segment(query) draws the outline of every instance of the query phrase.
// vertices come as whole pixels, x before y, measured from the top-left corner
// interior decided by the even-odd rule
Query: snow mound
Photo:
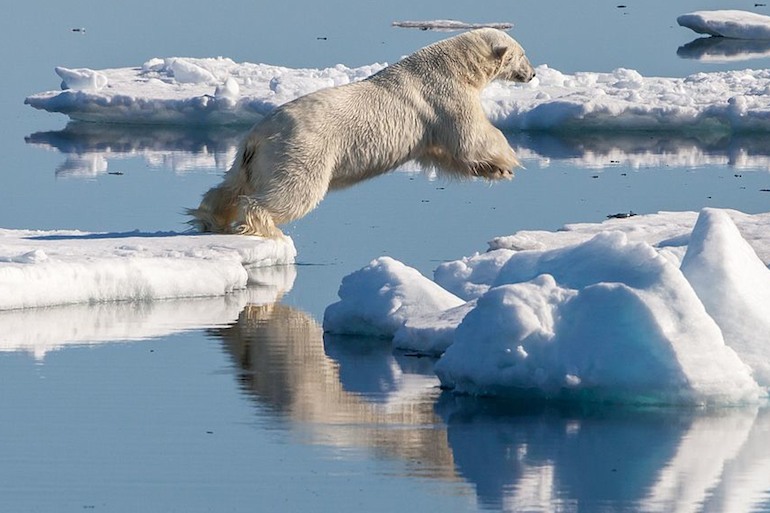
[[[327,307],[323,320],[324,331],[334,334],[353,334],[371,336],[392,337],[408,318],[438,312],[461,305],[464,301],[450,293],[423,276],[416,270],[388,257],[380,257],[362,269],[345,277],[342,282],[338,294],[341,300]]]
[[[677,18],[678,24],[699,33],[728,38],[741,39],[770,39],[770,17],[751,12],[739,10],[715,10],[711,11],[698,11],[682,15]]]
[[[743,238],[733,222],[725,212],[709,209],[704,211],[698,219],[681,266],[682,271],[700,298],[709,314],[719,325],[727,344],[736,351],[743,361],[753,369],[754,377],[760,384],[770,387],[770,314],[770,271],[758,257],[755,251]]]
[[[68,89],[93,90],[97,91],[102,89],[108,85],[108,78],[102,73],[85,68],[75,69],[70,69],[63,67],[56,67],[55,72],[62,78],[61,89],[65,90]]]
[[[328,309],[334,311],[346,302],[371,316],[351,322],[337,316],[334,327],[338,331],[372,333],[367,323],[379,326],[377,333],[394,336],[395,347],[437,354],[445,352],[434,368],[443,385],[459,393],[478,395],[507,395],[530,394],[548,398],[657,404],[715,404],[750,402],[766,396],[770,386],[770,309],[770,269],[770,237],[766,229],[770,214],[748,215],[733,211],[705,209],[701,212],[665,213],[612,220],[599,224],[570,225],[560,232],[524,232],[492,241],[490,252],[443,264],[435,272],[435,283],[389,258],[373,281],[370,270],[357,272],[344,280],[345,298]],[[449,301],[449,306],[405,309],[371,307],[394,285],[400,287],[399,303],[416,305],[429,289],[431,298],[437,296],[437,282],[468,302]],[[413,292],[402,287],[404,283],[416,284]]]
[[[268,239],[230,235],[191,235],[175,233],[89,233],[77,231],[37,231],[0,229],[0,311],[25,308],[68,304],[218,296],[245,288],[250,283],[259,282],[260,267],[293,263],[296,251],[290,238]]]
[[[527,84],[494,82],[482,93],[482,102],[491,122],[503,129],[562,131],[589,129],[600,130],[658,130],[711,129],[739,131],[770,131],[770,70],[749,70],[695,74],[684,78],[645,77],[634,70],[621,68],[609,73],[580,72],[570,76],[542,64],[537,67],[537,77]],[[365,78],[386,66],[379,63],[352,69],[341,65],[323,69],[292,69],[263,64],[237,63],[225,58],[176,58],[152,59],[141,67],[81,71],[104,77],[110,86],[95,90],[87,80],[78,88],[38,93],[27,97],[25,102],[35,108],[66,114],[77,120],[118,123],[211,125],[252,124],[281,104],[318,89],[346,84]]]

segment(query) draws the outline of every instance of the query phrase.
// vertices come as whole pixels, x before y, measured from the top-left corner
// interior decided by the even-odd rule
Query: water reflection
[[[599,169],[621,165],[636,168],[666,167],[675,168],[686,168],[712,166],[727,166],[739,169],[770,169],[770,147],[764,134],[730,134],[710,132],[692,133],[644,132],[606,133],[594,132],[549,134],[545,133],[520,132],[507,134],[509,140],[521,159],[535,161],[546,167],[550,160],[566,160],[579,167]]]
[[[273,303],[278,300],[292,287],[297,272],[293,265],[250,269],[250,285],[247,289],[234,292],[225,296],[172,300],[111,302],[91,304],[79,304],[46,308],[34,308],[0,311],[0,351],[21,351],[30,353],[42,363],[47,353],[72,345],[92,345],[117,341],[129,341],[163,337],[176,333],[233,323],[247,304]]]
[[[740,61],[770,57],[770,40],[745,40],[711,36],[698,38],[678,48],[677,55],[682,58],[713,62],[721,62]]]
[[[239,380],[243,389],[261,405],[268,406],[309,438],[307,442],[339,447],[372,449],[377,456],[405,460],[410,472],[437,478],[454,478],[452,454],[446,443],[446,431],[432,407],[438,394],[437,381],[432,372],[432,362],[401,358],[392,354],[389,341],[352,338],[324,337],[322,329],[315,320],[300,310],[280,303],[268,305],[250,305],[245,308],[234,325],[209,331],[220,339],[240,369]]]
[[[765,134],[732,134],[708,132],[686,134],[661,132],[565,133],[511,132],[506,135],[521,159],[529,165],[533,162],[546,167],[551,160],[567,160],[576,166],[597,169],[622,165],[634,168],[726,166],[741,169],[770,169],[770,148]],[[112,172],[110,165],[112,161],[130,158],[143,158],[149,167],[168,167],[178,173],[202,170],[226,171],[234,158],[239,141],[247,127],[232,128],[132,127],[73,122],[67,125],[63,130],[33,133],[26,138],[28,144],[56,150],[65,155],[65,161],[56,168],[56,175],[61,177],[92,178]]]
[[[91,178],[109,173],[109,161],[138,157],[143,159],[150,168],[171,168],[176,174],[204,169],[224,171],[229,167],[235,156],[237,145],[249,127],[219,127],[215,128],[195,127],[133,126],[72,122],[62,130],[33,133],[25,138],[26,143],[45,148],[54,149],[65,155],[66,159],[55,171],[57,177]]]
[[[604,406],[501,402],[440,393],[432,371],[433,360],[394,353],[388,340],[325,336],[316,320],[302,311],[278,301],[294,282],[294,267],[264,268],[258,286],[222,298],[88,305],[0,312],[0,351],[29,351],[42,360],[46,353],[69,344],[92,344],[166,336],[190,329],[203,329],[226,350],[234,364],[236,378],[243,392],[260,406],[256,417],[294,432],[302,443],[332,447],[344,458],[348,449],[370,453],[373,458],[403,462],[403,475],[443,481],[462,494],[472,485],[481,509],[512,511],[625,511],[676,512],[770,510],[770,408],[733,408],[709,411],[670,409],[628,409]]]
[[[355,338],[324,337],[320,326],[308,315],[285,304],[247,306],[234,325],[209,331],[223,343],[239,367],[241,387],[262,406],[269,406],[276,416],[307,437],[305,442],[343,448],[368,448],[378,457],[404,459],[407,473],[452,480],[460,478],[475,486],[479,508],[510,511],[599,510],[606,507],[614,511],[745,511],[770,505],[770,445],[765,443],[770,432],[770,410],[753,408],[706,411],[671,409],[642,410],[600,406],[562,406],[498,402],[437,393],[431,360],[394,355],[387,341]]]
[[[511,511],[600,510],[609,506],[612,511],[688,512],[703,511],[736,512],[768,508],[770,501],[770,446],[761,444],[770,430],[770,411],[753,409],[712,412],[684,412],[680,410],[626,411],[601,408],[559,408],[531,405],[494,404],[465,398],[443,397],[438,407],[447,423],[448,439],[460,474],[475,485],[481,507]]]

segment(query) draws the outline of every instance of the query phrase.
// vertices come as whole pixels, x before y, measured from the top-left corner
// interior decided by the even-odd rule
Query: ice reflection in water
[[[598,510],[601,504],[612,505],[612,511],[694,512],[699,511],[736,512],[767,508],[770,488],[770,449],[756,445],[770,431],[770,411],[753,409],[707,412],[672,410],[630,410],[592,406],[553,407],[482,402],[473,399],[444,397],[438,406],[448,424],[448,438],[460,475],[476,485],[480,505],[508,511],[533,510],[550,511],[556,503],[567,510]]]
[[[746,40],[712,36],[697,38],[677,49],[677,55],[682,58],[711,62],[725,62],[767,58],[770,54],[770,40]]]
[[[770,431],[770,410],[753,408],[710,411],[671,409],[628,409],[616,406],[523,404],[439,394],[429,360],[394,354],[387,340],[324,337],[321,328],[311,317],[288,305],[247,305],[234,325],[209,331],[221,340],[240,368],[240,384],[260,405],[267,405],[293,429],[306,435],[306,442],[341,448],[369,448],[378,457],[405,459],[407,473],[451,480],[462,478],[475,486],[480,508],[510,511],[594,510],[606,504],[618,511],[747,511],[755,507],[766,507],[770,488],[770,446],[765,442]]]
[[[530,164],[533,160],[544,167],[551,160],[567,160],[576,166],[595,169],[624,165],[634,168],[728,166],[739,169],[757,169],[770,170],[770,151],[766,134],[730,134],[718,132],[679,133],[645,132],[605,133],[601,132],[575,133],[508,132],[506,136],[520,158]],[[109,162],[132,157],[142,157],[149,167],[165,167],[181,173],[203,169],[226,171],[234,158],[238,144],[249,127],[186,128],[182,127],[128,127],[71,122],[64,130],[34,133],[25,138],[28,144],[55,149],[66,155],[66,159],[56,170],[56,176],[91,178],[111,172]]]
[[[104,125],[100,124],[71,122],[62,130],[33,133],[25,138],[26,143],[45,148],[52,148],[67,156],[65,161],[56,169],[56,177],[90,178],[109,173],[109,162],[134,157],[142,157],[150,168],[171,168],[176,174],[203,169],[226,170],[234,158],[238,142],[248,130],[249,126],[207,128],[150,126],[142,127]]]

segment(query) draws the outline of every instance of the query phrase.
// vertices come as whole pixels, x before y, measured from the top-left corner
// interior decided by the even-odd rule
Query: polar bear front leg
[[[504,135],[496,128],[488,123],[476,127],[477,132],[483,128],[483,132],[473,137],[466,137],[461,142],[461,157],[466,163],[470,175],[490,180],[509,179],[513,177],[513,169],[521,166],[513,150],[508,143]]]

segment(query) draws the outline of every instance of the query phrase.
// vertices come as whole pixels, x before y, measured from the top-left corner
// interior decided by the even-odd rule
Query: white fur
[[[479,29],[450,38],[424,48],[363,81],[312,93],[279,107],[254,127],[244,140],[233,165],[220,185],[209,190],[198,208],[188,212],[195,218],[190,222],[203,231],[250,234],[271,237],[282,234],[276,226],[300,218],[316,207],[330,189],[340,188],[383,173],[413,159],[459,176],[476,176],[488,179],[510,178],[518,161],[502,133],[487,120],[479,99],[480,91],[493,79],[503,79],[524,82],[532,79],[534,71],[521,46],[504,32],[494,29]]]

